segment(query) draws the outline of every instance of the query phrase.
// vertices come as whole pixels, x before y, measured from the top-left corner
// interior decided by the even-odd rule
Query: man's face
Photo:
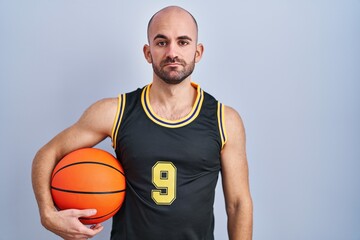
[[[198,48],[203,46],[197,44],[197,28],[192,18],[187,13],[180,11],[168,11],[164,12],[161,12],[156,15],[149,27],[149,31],[148,35],[149,41],[149,45],[144,45],[144,53],[148,62],[151,63],[156,77],[170,84],[178,84],[190,76],[194,69],[195,63],[200,60],[202,51],[200,54]]]

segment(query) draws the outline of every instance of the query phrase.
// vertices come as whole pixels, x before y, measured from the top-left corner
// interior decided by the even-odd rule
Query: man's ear
[[[152,59],[149,45],[145,44],[143,48],[143,50],[144,56],[148,63],[152,63]]]
[[[202,57],[204,51],[204,47],[203,44],[199,43],[200,44],[197,44],[195,56],[195,61],[196,63],[200,61]]]

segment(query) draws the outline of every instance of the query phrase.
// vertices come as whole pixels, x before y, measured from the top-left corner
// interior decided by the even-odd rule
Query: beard
[[[169,84],[179,84],[189,76],[191,75],[195,67],[195,58],[188,64],[183,60],[176,57],[174,58],[167,57],[165,60],[161,61],[159,65],[152,64],[153,70],[154,72],[160,79]],[[168,67],[167,71],[165,68],[168,63],[176,63],[180,64],[179,66],[175,67]],[[176,70],[176,68],[182,67],[180,66],[184,67],[180,70]]]

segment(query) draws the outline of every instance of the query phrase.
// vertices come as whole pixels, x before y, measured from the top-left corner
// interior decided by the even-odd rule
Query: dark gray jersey
[[[119,96],[119,107],[113,130],[113,143],[117,157],[124,168],[127,184],[125,201],[121,209],[113,218],[113,228],[111,234],[111,240],[122,240],[129,239],[134,240],[161,239],[172,240],[181,239],[208,240],[213,239],[214,222],[213,207],[216,185],[221,167],[220,160],[220,152],[226,141],[226,136],[223,126],[223,106],[210,95],[205,92],[197,85],[193,83],[198,93],[196,100],[190,113],[182,119],[171,121],[161,118],[154,113],[149,103],[148,92],[151,85],[146,86],[133,92],[125,94]]]

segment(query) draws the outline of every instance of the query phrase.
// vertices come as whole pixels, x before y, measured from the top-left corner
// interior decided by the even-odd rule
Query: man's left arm
[[[229,107],[225,107],[225,126],[227,134],[227,141],[221,153],[222,177],[223,188],[225,200],[226,210],[228,218],[228,234],[230,240],[252,240],[253,208],[249,185],[248,166],[246,152],[245,130],[240,116],[235,110]]]

